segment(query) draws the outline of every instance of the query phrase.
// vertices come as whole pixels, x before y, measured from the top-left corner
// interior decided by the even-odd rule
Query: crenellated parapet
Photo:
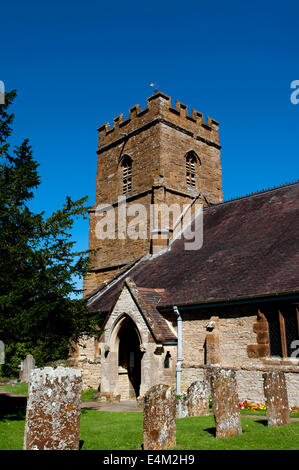
[[[113,119],[113,125],[111,128],[108,122],[98,127],[99,137],[99,152],[104,151],[106,147],[115,143],[119,143],[129,137],[135,135],[145,129],[156,124],[161,123],[174,128],[208,144],[220,148],[218,131],[219,123],[214,119],[207,117],[205,122],[202,113],[193,109],[188,114],[188,106],[178,101],[175,102],[175,106],[172,107],[171,98],[165,94],[159,91],[147,99],[147,104],[146,108],[142,110],[139,104],[130,108],[129,113],[129,117],[125,119],[123,113]]]

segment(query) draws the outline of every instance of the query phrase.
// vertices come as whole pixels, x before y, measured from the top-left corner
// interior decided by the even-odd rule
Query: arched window
[[[196,169],[196,157],[194,153],[192,152],[190,153],[188,153],[186,157],[186,181],[188,186],[195,187],[196,185],[195,179]]]
[[[122,165],[122,176],[123,182],[122,180],[123,188],[123,194],[126,194],[130,192],[132,188],[132,159],[127,155],[123,158]]]

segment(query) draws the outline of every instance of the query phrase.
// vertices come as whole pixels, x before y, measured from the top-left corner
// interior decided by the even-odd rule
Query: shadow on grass
[[[265,426],[268,426],[268,422],[267,419],[263,419],[259,420],[255,420],[255,422],[261,424]]]
[[[204,431],[210,434],[214,437],[216,437],[216,428],[214,427],[210,427],[212,428],[208,428],[204,429]],[[255,419],[254,421],[266,427],[268,426],[268,424],[267,419]]]
[[[18,397],[12,397],[5,394],[0,394],[0,420],[21,420],[25,419],[26,409],[27,398],[22,396]]]
[[[216,437],[216,428],[214,427],[210,427],[212,428],[208,428],[204,429],[204,431],[209,433],[210,434],[214,437]]]
[[[82,450],[83,446],[85,441],[83,440],[79,440],[79,450]]]

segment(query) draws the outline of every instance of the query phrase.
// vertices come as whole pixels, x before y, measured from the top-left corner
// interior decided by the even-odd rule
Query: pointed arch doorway
[[[118,346],[118,352],[116,356],[118,363],[118,393],[120,393],[122,399],[132,400],[137,398],[140,394],[141,378],[141,371],[142,353],[140,350],[140,346],[141,342],[139,336],[136,326],[132,319],[128,316],[124,316],[119,327],[116,339],[116,342]]]

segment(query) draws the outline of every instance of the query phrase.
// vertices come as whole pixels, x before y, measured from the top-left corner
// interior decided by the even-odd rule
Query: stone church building
[[[210,364],[236,369],[239,399],[264,403],[262,372],[273,368],[285,371],[290,405],[299,405],[299,360],[298,235],[299,183],[294,183],[223,202],[218,122],[194,110],[189,114],[186,105],[179,102],[172,106],[170,97],[158,91],[147,100],[147,107],[141,111],[139,104],[130,109],[127,120],[121,114],[114,119],[112,129],[107,123],[98,128],[99,135],[95,206],[90,210],[89,249],[99,248],[92,258],[92,269],[83,283],[90,314],[101,312],[105,318],[99,338],[87,338],[78,345],[69,360],[70,364],[83,370],[84,386],[99,389],[103,398],[112,399],[120,395],[122,401],[142,397],[151,386],[161,383],[172,385],[180,394],[195,380],[204,378]],[[161,204],[179,207],[181,214],[190,213],[189,229],[195,235],[202,225],[202,245],[197,249],[186,249],[186,226],[177,231],[179,218],[172,217],[166,224],[161,219],[158,228],[150,222],[151,208]],[[131,220],[136,207],[144,208],[138,223],[145,229],[146,237],[127,237],[125,221]],[[114,238],[99,236],[98,225],[105,204],[105,214],[110,213],[118,236]],[[127,212],[123,212],[123,202],[119,205],[119,195],[125,203]],[[203,209],[200,214],[194,209],[200,205]],[[196,224],[198,216],[202,218],[202,224]]]

